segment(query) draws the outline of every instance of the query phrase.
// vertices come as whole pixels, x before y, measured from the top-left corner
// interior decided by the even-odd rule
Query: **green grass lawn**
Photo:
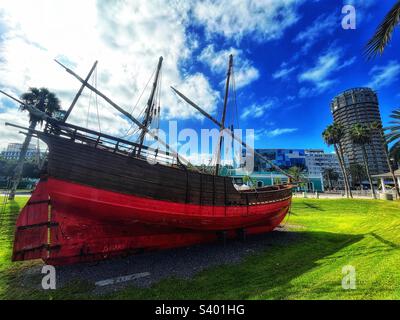
[[[266,247],[264,251],[248,256],[241,263],[227,266],[214,267],[200,273],[190,280],[171,279],[163,280],[147,290],[131,286],[100,298],[124,299],[300,299],[400,299],[400,203],[387,201],[357,200],[294,199],[292,211],[287,224],[294,227],[287,233],[281,233],[280,237],[290,236],[291,241],[283,241],[279,244]],[[27,198],[17,198],[1,217],[0,238],[0,297],[5,298],[61,299],[80,298],[99,298],[91,293],[93,285],[85,283],[73,283],[64,288],[49,292],[21,285],[21,272],[40,262],[10,263],[10,256],[16,210],[22,207]],[[344,290],[341,285],[342,277],[342,268],[347,265],[355,266],[356,272],[356,290]],[[40,288],[40,274],[37,282]]]

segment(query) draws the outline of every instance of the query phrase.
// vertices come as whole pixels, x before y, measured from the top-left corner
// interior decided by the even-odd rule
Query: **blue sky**
[[[255,129],[256,137],[255,146],[261,148],[327,148],[321,138],[321,132],[332,120],[329,107],[331,99],[340,92],[353,87],[372,86],[378,93],[383,121],[387,125],[390,112],[400,105],[399,77],[400,73],[399,32],[395,32],[394,38],[382,57],[367,62],[362,54],[365,45],[379,23],[395,1],[354,0],[342,1],[303,1],[299,0],[269,1],[179,1],[166,3],[161,1],[136,1],[132,2],[84,1],[77,13],[74,1],[38,1],[32,6],[29,2],[5,0],[4,5],[0,10],[0,87],[16,95],[20,94],[30,86],[47,86],[59,95],[66,109],[79,85],[52,62],[53,57],[62,60],[83,76],[87,73],[94,60],[99,60],[97,86],[134,115],[147,100],[140,100],[138,108],[132,108],[155,67],[159,56],[164,55],[162,106],[162,127],[166,127],[167,120],[178,119],[180,128],[213,128],[212,124],[185,105],[168,89],[173,85],[218,118],[222,108],[224,84],[229,52],[234,54],[238,115],[233,103],[229,102],[228,125],[234,115],[235,126]],[[27,119],[16,110],[16,106],[2,98],[0,102],[0,147],[22,138],[15,132],[5,130],[3,123],[7,121],[25,124]],[[99,102],[102,130],[123,137],[131,125],[111,108]],[[86,91],[71,118],[71,122],[97,128],[93,98]],[[358,20],[355,30],[345,30],[341,27],[342,11],[343,4],[354,4]],[[25,12],[20,10],[22,4],[27,7]],[[88,103],[93,106],[88,112]]]
[[[329,105],[332,98],[339,93],[349,88],[361,86],[372,86],[378,93],[383,121],[387,123],[390,112],[399,105],[400,99],[398,78],[400,71],[400,65],[398,55],[400,37],[396,34],[390,46],[381,57],[369,62],[361,55],[367,41],[371,36],[378,24],[395,1],[372,2],[368,5],[358,7],[356,3],[357,17],[357,30],[344,30],[341,26],[341,19],[345,16],[341,13],[342,1],[326,1],[310,2],[299,6],[299,21],[285,31],[282,37],[275,40],[259,42],[252,34],[244,36],[240,43],[240,48],[246,52],[246,57],[259,72],[259,77],[238,91],[238,106],[245,115],[239,118],[239,122],[242,127],[254,128],[260,134],[255,146],[262,148],[326,148],[321,138],[321,132],[332,120]],[[199,63],[195,63],[189,68],[192,72],[200,69],[211,79],[214,86],[224,90],[219,84],[223,75],[219,78]],[[216,51],[235,45],[236,39],[227,43],[223,37],[215,37],[213,43]],[[203,28],[194,28],[201,41],[206,41]],[[327,82],[327,86],[321,86],[324,82]],[[199,48],[198,55],[203,50]]]

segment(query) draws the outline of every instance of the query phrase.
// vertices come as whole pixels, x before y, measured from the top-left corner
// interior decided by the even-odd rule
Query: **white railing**
[[[315,192],[300,192],[298,191],[293,193],[293,197],[298,198],[309,198],[313,199],[322,198],[345,198],[345,192],[341,190],[339,191]],[[371,190],[352,190],[353,198],[368,199],[372,199],[373,195]],[[377,199],[396,200],[397,198],[395,191],[391,190],[384,192],[376,190]]]

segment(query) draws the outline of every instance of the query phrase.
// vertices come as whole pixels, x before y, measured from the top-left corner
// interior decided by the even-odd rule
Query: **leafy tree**
[[[60,102],[56,95],[45,88],[30,88],[29,91],[21,95],[21,100],[26,104],[20,106],[20,111],[26,111],[27,109],[25,105],[33,106],[39,110],[46,113],[47,115],[52,116],[54,112],[60,110]],[[34,115],[30,112],[29,119],[29,131],[23,143],[19,157],[13,176],[12,180],[12,184],[9,196],[9,199],[14,199],[16,190],[21,179],[22,174],[23,166],[28,148],[32,137],[32,130],[34,130],[38,124],[42,125],[43,120]]]
[[[278,184],[278,185],[282,184],[282,179],[280,177],[276,177],[275,179],[274,177],[274,184]]]
[[[359,145],[361,149],[363,155],[363,159],[364,165],[369,182],[373,196],[376,200],[376,193],[373,184],[372,179],[369,168],[368,161],[368,157],[366,149],[366,145],[370,144],[371,140],[371,129],[368,127],[361,124],[354,124],[350,131],[351,138],[354,144]]]
[[[337,156],[344,180],[344,184],[346,196],[353,198],[352,194],[349,181],[344,159],[344,155],[342,147],[341,142],[344,137],[345,133],[344,128],[339,124],[334,122],[334,123],[330,125],[323,131],[322,136],[325,142],[329,146],[333,145]]]

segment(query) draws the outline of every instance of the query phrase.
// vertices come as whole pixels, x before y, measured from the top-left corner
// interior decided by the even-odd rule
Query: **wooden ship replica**
[[[232,178],[219,175],[219,158],[213,174],[200,172],[187,165],[185,159],[172,150],[168,145],[148,129],[154,109],[154,98],[158,83],[162,60],[161,56],[157,67],[151,93],[146,106],[146,116],[142,123],[88,82],[97,61],[85,80],[58,62],[82,84],[64,118],[58,120],[40,112],[35,106],[24,106],[47,124],[43,131],[31,130],[30,134],[45,142],[48,147],[48,158],[41,178],[25,207],[21,211],[17,220],[12,260],[17,261],[35,259],[41,259],[50,264],[57,265],[98,260],[150,250],[170,248],[239,237],[271,231],[280,224],[290,209],[292,196],[292,185],[286,184],[243,190],[236,189]],[[141,130],[140,139],[137,143],[71,124],[66,121],[84,88],[88,88],[133,122]],[[233,65],[230,55],[227,77],[222,121],[218,121],[177,90],[172,89],[184,100],[216,124],[222,133],[225,129],[225,119],[230,78]],[[146,133],[166,147],[165,151],[155,150],[143,144]],[[236,140],[261,159],[268,160],[253,150],[234,135]],[[147,161],[147,157],[157,157],[157,164],[152,164]],[[24,103],[8,95],[20,104]],[[13,125],[24,130],[28,129]],[[220,134],[219,147],[222,138]]]

